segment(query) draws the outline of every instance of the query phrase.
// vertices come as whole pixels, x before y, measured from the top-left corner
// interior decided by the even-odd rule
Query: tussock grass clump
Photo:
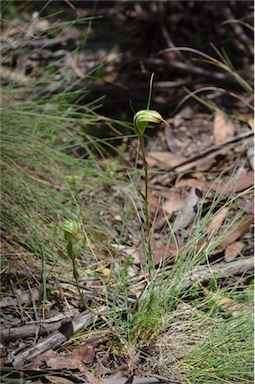
[[[11,95],[7,93],[2,108],[1,157],[2,183],[1,209],[2,237],[6,242],[6,246],[14,241],[25,252],[30,252],[39,259],[43,256],[47,259],[55,260],[61,254],[64,245],[62,233],[60,227],[66,219],[82,218],[88,232],[93,225],[93,233],[111,234],[106,228],[107,224],[98,215],[88,203],[98,191],[108,184],[113,185],[112,174],[118,166],[114,168],[98,161],[98,152],[102,157],[107,147],[102,148],[101,140],[94,140],[85,133],[72,117],[63,118],[64,105],[49,105],[41,106],[35,103],[13,102]],[[99,118],[87,110],[87,114],[78,114],[84,124],[94,124]],[[79,157],[77,151],[81,151],[84,155],[83,159]]]
[[[195,346],[182,363],[188,365],[192,370],[187,376],[189,382],[194,383],[232,383],[236,382],[253,383],[253,355],[252,346],[249,339],[252,338],[253,321],[252,310],[241,312],[238,317],[230,317],[226,320],[217,322],[206,329],[207,337]]]
[[[173,375],[181,378],[180,382],[187,384],[204,383],[253,383],[253,351],[251,342],[253,326],[253,322],[252,309],[244,308],[240,312],[238,316],[227,316],[217,315],[215,311],[208,312],[204,310],[208,303],[204,300],[197,305],[182,304],[170,315],[171,319],[169,327],[163,334],[158,337],[154,347],[150,361],[151,366],[156,365],[161,375],[168,375],[170,370]]]

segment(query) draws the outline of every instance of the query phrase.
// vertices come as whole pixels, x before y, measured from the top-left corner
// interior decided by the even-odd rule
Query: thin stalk
[[[152,260],[152,256],[151,235],[151,230],[149,214],[149,210],[148,189],[148,164],[146,159],[145,148],[144,135],[140,135],[138,136],[140,144],[141,156],[143,162],[144,174],[144,193],[143,197],[145,210],[145,227],[146,241],[148,248],[148,257],[151,262]]]
[[[153,260],[151,242],[151,229],[149,217],[149,211],[148,188],[148,164],[146,160],[145,150],[144,135],[145,130],[150,123],[159,123],[165,120],[162,117],[158,112],[154,110],[149,110],[150,106],[152,94],[152,86],[154,74],[152,74],[150,79],[148,100],[147,105],[147,109],[138,111],[134,116],[133,120],[135,133],[137,134],[139,143],[139,153],[141,157],[143,162],[144,174],[144,193],[140,193],[143,198],[145,210],[145,243],[147,244],[149,261],[153,264]],[[148,269],[151,271],[151,268]]]
[[[89,312],[94,315],[98,315],[100,316],[104,314],[95,311],[89,307],[85,298],[84,294],[81,289],[79,283],[78,279],[79,277],[79,273],[76,266],[76,260],[75,253],[73,248],[73,244],[72,240],[69,240],[67,244],[67,252],[72,262],[73,275],[78,292],[82,303],[85,309]]]
[[[84,305],[85,309],[89,310],[88,306],[83,293],[80,288],[78,280],[79,276],[79,273],[76,267],[75,256],[74,250],[73,249],[73,245],[72,241],[69,241],[67,244],[67,251],[70,258],[72,262],[73,275],[78,292],[83,305]]]

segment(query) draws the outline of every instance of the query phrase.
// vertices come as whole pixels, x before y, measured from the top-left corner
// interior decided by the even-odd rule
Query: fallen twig
[[[238,275],[241,275],[248,272],[252,272],[254,269],[254,261],[252,257],[245,259],[241,259],[228,263],[220,263],[214,266],[206,267],[208,266],[199,266],[195,271],[191,273],[187,276],[182,279],[178,285],[178,289],[186,289],[190,287],[195,283],[203,283],[210,280],[215,273],[216,278],[220,278]]]
[[[30,347],[16,355],[9,355],[5,363],[17,368],[25,364],[26,363],[30,362],[34,359],[40,354],[50,349],[54,349],[58,347],[63,343],[70,337],[81,329],[97,319],[98,316],[84,311],[78,316],[66,323],[62,326],[56,331],[52,334],[46,337],[40,341],[34,346]],[[107,308],[104,305],[99,308],[99,313],[106,311]]]
[[[203,158],[228,146],[230,146],[230,147],[237,142],[250,137],[254,135],[253,131],[249,130],[249,131],[241,133],[242,134],[237,135],[229,140],[224,141],[220,143],[207,148],[199,153],[195,155],[190,157],[175,166],[171,168],[179,172],[192,168],[196,165],[197,160],[199,160]],[[185,166],[185,169],[182,168]]]
[[[154,58],[148,58],[143,61],[146,68],[154,70],[159,67],[172,68],[191,74],[195,76],[201,76],[206,78],[212,81],[218,82],[227,86],[231,85],[237,87],[241,87],[233,76],[227,73],[221,72],[215,72],[207,70],[201,67],[195,66],[191,64],[178,61],[167,61],[166,59]]]
[[[29,337],[34,337],[35,335],[36,334],[41,337],[49,334],[59,329],[64,323],[64,321],[56,321],[49,324],[42,322],[38,324],[28,324],[18,327],[12,327],[4,329],[2,329],[0,335],[0,339],[2,343],[6,343],[12,341],[12,342],[18,339],[25,339]]]

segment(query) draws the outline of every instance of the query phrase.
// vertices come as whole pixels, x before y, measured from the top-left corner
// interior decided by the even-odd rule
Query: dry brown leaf
[[[73,353],[73,357],[85,363],[85,364],[89,364],[94,362],[95,354],[95,350],[94,346],[88,343],[86,345],[82,346],[74,351]]]
[[[212,168],[215,164],[215,154],[210,154],[212,155],[208,155],[202,159],[196,160],[194,163],[194,168],[197,170],[195,171],[203,172],[208,170]],[[188,163],[187,165],[189,165]]]
[[[173,212],[176,212],[183,206],[184,202],[181,198],[179,191],[174,193],[172,193],[169,197],[163,204],[163,209],[166,214],[170,216],[171,216]]]
[[[212,218],[211,221],[207,227],[206,232],[207,230],[208,235],[212,236],[216,234],[219,230],[223,223],[223,222],[225,219],[230,208],[224,207],[218,211]]]
[[[242,174],[240,178],[238,180],[236,186],[236,192],[239,192],[244,190],[254,185],[254,173],[251,171],[248,172],[243,174]]]
[[[152,207],[157,208],[159,204],[159,198],[155,197],[150,190],[149,192],[148,190],[148,198],[149,206]]]
[[[235,129],[232,121],[224,112],[220,111],[216,111],[215,113],[214,120],[214,124],[213,128],[214,138],[215,143],[217,144],[230,139],[234,137]]]
[[[254,220],[254,217],[250,215],[251,216],[246,216],[245,218],[241,219],[230,227],[227,234],[222,240],[218,246],[219,247],[226,247],[234,242],[240,237],[247,231]]]
[[[207,155],[201,159],[191,160],[182,165],[179,166],[179,165],[175,167],[176,172],[183,173],[188,172],[193,168],[199,173],[209,170],[214,164],[215,166],[215,159],[216,155],[213,153]],[[223,155],[227,151],[223,149],[222,148],[221,152]]]
[[[248,203],[246,199],[241,199],[237,201],[236,200],[234,204],[236,208],[240,209],[249,216],[254,216],[254,204],[252,200],[251,199]]]
[[[174,222],[173,227],[173,231],[176,232],[180,229],[186,228],[191,222],[193,219],[195,215],[195,209],[194,209],[197,204],[199,200],[199,197],[197,196],[195,188],[192,187],[187,197],[184,202],[183,206],[180,210]]]
[[[234,316],[238,316],[240,312],[240,309],[244,308],[246,306],[242,303],[239,303],[236,301],[232,299],[221,296],[219,293],[213,293],[212,295],[214,300],[216,301],[217,305],[219,305],[224,311],[230,313],[234,318]]]
[[[198,180],[194,178],[191,178],[187,179],[182,179],[175,184],[175,187],[178,188],[182,188],[187,186],[191,187],[192,186],[196,188],[203,188],[205,187],[205,183],[201,180]]]
[[[186,158],[182,156],[173,154],[169,152],[165,152],[155,151],[149,154],[147,160],[149,165],[152,166],[157,166],[161,168],[167,169],[171,169],[177,166],[183,162]]]
[[[222,195],[228,195],[234,192],[240,192],[254,185],[254,175],[252,171],[247,172],[244,170],[242,171],[241,171],[237,178],[233,177],[229,180],[224,180],[218,181],[211,183],[208,186],[209,189],[213,190]]]
[[[202,172],[197,171],[192,173],[191,173],[190,177],[191,175],[191,177],[196,179],[198,180],[202,180],[204,176],[204,173]]]
[[[243,242],[235,242],[231,244],[225,249],[225,251],[224,260],[227,262],[233,261],[241,252],[243,249],[245,245]]]
[[[162,260],[167,260],[168,262],[173,261],[173,259],[177,252],[176,248],[171,248],[168,246],[160,246],[162,247],[157,247],[153,248],[153,257],[155,265],[159,265]]]
[[[83,373],[87,381],[91,384],[105,384],[105,381],[102,380],[98,378],[91,372],[88,369],[85,365],[81,363],[80,372]]]
[[[80,369],[80,367],[82,364],[83,363],[79,360],[75,359],[70,355],[66,356],[62,356],[56,355],[58,356],[53,356],[46,359],[48,360],[45,360],[47,366],[53,369]]]
[[[57,356],[50,358],[46,360],[46,365],[51,368],[59,370],[63,369],[78,370],[85,375],[86,379],[92,384],[104,384],[104,382],[96,377],[92,372],[90,372],[83,362],[69,355],[70,356]]]
[[[73,381],[67,379],[63,377],[60,377],[47,375],[45,376],[48,381],[53,384],[73,384]]]

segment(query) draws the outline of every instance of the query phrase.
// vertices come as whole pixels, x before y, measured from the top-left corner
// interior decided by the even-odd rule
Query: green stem
[[[152,261],[152,257],[151,236],[151,230],[149,214],[149,210],[148,189],[148,164],[146,159],[145,148],[144,137],[143,135],[139,135],[140,146],[141,152],[141,157],[143,162],[144,172],[144,196],[145,216],[145,227],[147,244],[148,248],[148,252],[149,260]]]
[[[74,253],[72,241],[69,241],[67,244],[67,251],[70,258],[71,258],[73,271],[73,275],[78,292],[83,305],[87,310],[87,304],[85,300],[84,295],[80,288],[78,280],[79,276],[79,273],[76,267],[75,258],[75,253]]]
[[[76,267],[75,258],[75,253],[74,253],[72,240],[69,240],[67,244],[67,252],[69,257],[71,258],[73,271],[73,276],[75,280],[75,282],[80,298],[85,309],[89,312],[94,315],[102,315],[102,313],[99,313],[93,310],[89,307],[87,303],[84,295],[81,289],[80,288],[78,279],[79,277],[79,273]]]

